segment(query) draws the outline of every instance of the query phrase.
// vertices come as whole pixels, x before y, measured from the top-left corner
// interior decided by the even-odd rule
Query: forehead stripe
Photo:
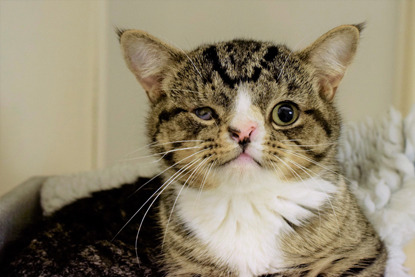
[[[261,62],[261,65],[264,67],[268,68],[268,63],[274,62],[274,61],[276,57],[279,53],[278,47],[272,46],[267,49],[267,53],[264,56],[264,61]]]
[[[259,79],[262,69],[262,68],[257,66],[253,68],[253,71],[250,76],[238,76],[235,78],[230,77],[228,73],[226,72],[226,68],[222,66],[218,55],[216,46],[211,46],[203,51],[203,55],[206,60],[211,62],[212,66],[212,70],[217,72],[225,84],[232,88],[234,88],[237,83],[243,82],[247,82],[251,81],[255,82]],[[231,56],[231,61],[233,57],[235,57]],[[229,44],[227,48],[229,49]]]
[[[233,79],[227,74],[225,69],[220,62],[217,52],[217,50],[215,46],[210,46],[210,47],[205,50],[204,50],[203,54],[204,58],[212,63],[212,70],[217,72],[225,84],[229,85],[232,88],[234,88],[236,83],[237,83],[237,80]]]

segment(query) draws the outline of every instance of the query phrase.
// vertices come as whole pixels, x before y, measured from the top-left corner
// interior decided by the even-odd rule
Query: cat
[[[12,263],[12,272],[26,273],[31,271],[19,271],[24,262],[31,261],[33,273],[76,275],[151,276],[384,276],[387,252],[380,238],[363,214],[351,192],[336,159],[342,120],[333,103],[337,88],[355,54],[363,25],[341,25],[323,35],[307,48],[295,52],[283,45],[242,39],[203,45],[187,52],[172,46],[145,32],[137,30],[119,30],[119,39],[126,63],[146,92],[151,106],[147,121],[149,145],[153,153],[160,156],[161,179],[139,180],[135,183],[109,192],[104,191],[65,207],[46,220],[39,234]],[[143,186],[127,205],[123,200],[139,186]],[[105,239],[117,232],[116,239],[111,242]],[[127,222],[120,231],[121,222]]]
[[[293,52],[284,46],[249,40],[236,40],[203,46],[186,53],[167,44],[144,32],[132,30],[120,32],[120,40],[127,65],[146,91],[152,105],[148,123],[148,135],[151,141],[157,143],[153,148],[156,152],[165,153],[163,164],[167,180],[160,190],[159,221],[163,229],[165,269],[169,276],[190,276],[195,273],[204,276],[256,276],[268,274],[295,276],[345,276],[349,275],[374,276],[383,274],[386,254],[381,241],[359,209],[346,184],[335,158],[340,129],[340,118],[333,104],[333,99],[339,84],[356,51],[362,25],[347,25],[334,28],[301,52]]]

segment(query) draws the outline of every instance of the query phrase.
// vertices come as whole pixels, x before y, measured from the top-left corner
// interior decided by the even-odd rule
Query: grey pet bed
[[[41,187],[47,178],[48,177],[33,177],[15,188],[0,198],[0,262],[7,254],[7,250],[19,237],[26,228],[30,228],[30,225],[41,219],[42,215],[42,209],[40,203],[40,193]]]

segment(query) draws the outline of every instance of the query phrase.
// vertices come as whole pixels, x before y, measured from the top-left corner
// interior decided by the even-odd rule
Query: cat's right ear
[[[143,31],[137,30],[119,30],[118,33],[121,46],[125,60],[129,68],[136,77],[146,92],[151,102],[155,103],[163,94],[161,87],[162,80],[164,79],[164,74],[165,70],[168,66],[178,54],[179,51],[173,47],[168,45],[155,37]]]

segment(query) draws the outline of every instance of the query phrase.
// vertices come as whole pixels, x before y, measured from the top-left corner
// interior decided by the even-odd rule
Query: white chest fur
[[[183,189],[177,203],[177,210],[187,225],[207,247],[213,256],[221,262],[238,271],[240,276],[254,276],[276,272],[283,266],[282,252],[279,246],[279,238],[281,234],[292,230],[284,218],[297,225],[301,225],[301,221],[313,215],[307,208],[318,209],[324,202],[328,201],[330,193],[335,192],[336,188],[333,184],[321,179],[311,179],[301,182],[291,183],[276,181],[275,175],[264,170],[260,175],[241,178],[223,180],[223,182],[218,188],[201,192],[195,189]],[[177,187],[178,193],[181,187]]]

